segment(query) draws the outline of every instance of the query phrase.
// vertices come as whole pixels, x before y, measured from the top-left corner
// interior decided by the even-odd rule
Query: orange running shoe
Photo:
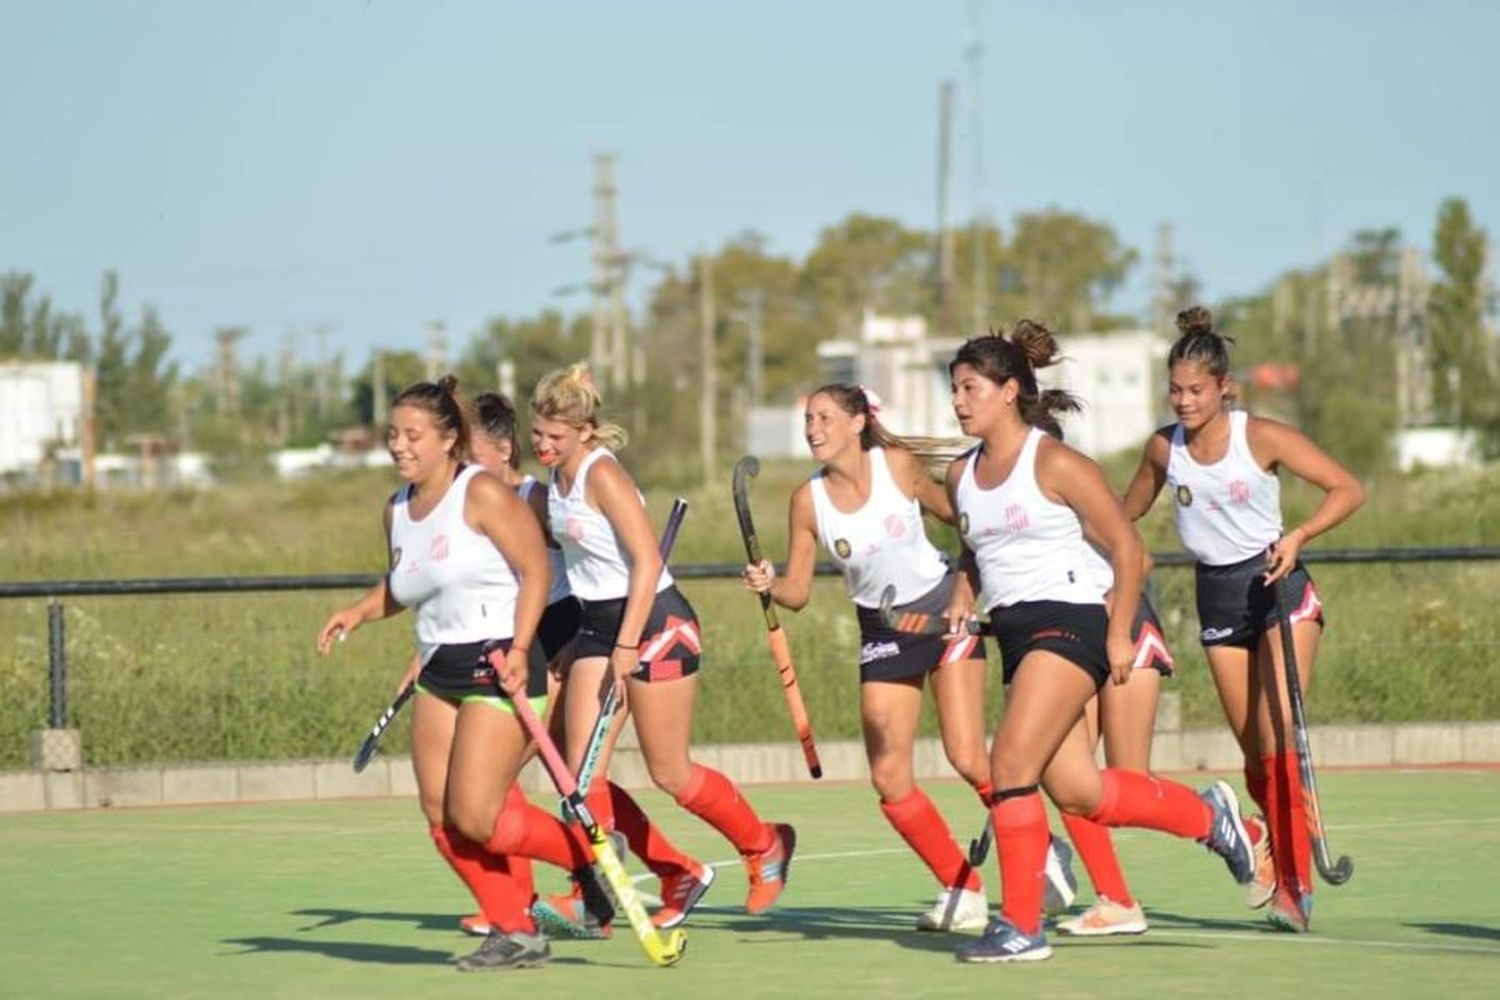
[[[1253,879],[1247,886],[1247,905],[1253,909],[1264,907],[1275,897],[1278,882],[1276,866],[1272,852],[1269,829],[1264,817],[1258,815],[1244,819],[1244,823],[1254,843],[1255,871]]]
[[[678,873],[661,877],[660,897],[663,905],[652,915],[652,923],[660,929],[672,929],[682,924],[717,877],[712,866],[698,865],[692,870],[683,870]]]
[[[762,914],[773,906],[785,887],[796,844],[796,831],[789,823],[769,824],[773,833],[773,842],[766,850],[758,854],[748,855],[743,858],[748,873],[750,886],[745,910],[752,915]]]
[[[459,924],[462,931],[466,934],[481,937],[486,937],[490,934],[491,926],[483,914],[475,914],[461,918]]]

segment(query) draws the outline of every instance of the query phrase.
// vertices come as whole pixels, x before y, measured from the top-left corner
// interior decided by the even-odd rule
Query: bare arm
[[[965,619],[972,616],[975,602],[982,588],[974,555],[960,531],[960,541],[961,549],[958,564],[958,576],[946,615],[950,632],[956,633],[962,630]],[[968,458],[964,455],[950,463],[945,479],[944,488],[955,522],[959,521],[956,491]]]
[[[1125,516],[1132,521],[1138,520],[1147,513],[1165,483],[1170,444],[1170,428],[1162,428],[1153,434],[1146,444],[1139,467],[1130,482],[1121,501]]]
[[[515,492],[488,473],[481,473],[470,481],[465,500],[465,518],[469,525],[489,538],[517,575],[519,584],[514,619],[512,646],[524,653],[531,645],[546,602],[549,586],[549,569],[544,540],[539,526]]]
[[[1352,474],[1324,452],[1309,438],[1296,429],[1273,420],[1251,417],[1247,429],[1247,438],[1256,461],[1268,469],[1281,464],[1294,474],[1322,489],[1324,497],[1309,519],[1285,534],[1270,550],[1267,582],[1282,578],[1294,568],[1301,548],[1306,542],[1340,524],[1362,506],[1366,495],[1363,487]]]
[[[789,502],[788,551],[785,574],[776,577],[768,560],[764,560],[759,566],[747,565],[742,575],[747,587],[758,593],[768,593],[777,604],[792,611],[799,611],[808,604],[815,565],[817,542],[816,523],[810,485],[804,481],[794,492]]]
[[[384,533],[387,541],[388,559],[387,573],[354,603],[337,611],[327,619],[317,635],[316,646],[320,654],[327,655],[334,639],[345,638],[364,623],[376,621],[395,614],[402,610],[402,606],[391,597],[388,587],[388,575],[391,568],[391,552],[390,537],[394,496],[385,506],[383,516]]]
[[[934,481],[927,473],[924,463],[912,453],[900,448],[886,448],[885,454],[894,479],[901,490],[908,497],[916,500],[924,511],[948,524],[955,524],[956,517],[951,500],[943,483]]]

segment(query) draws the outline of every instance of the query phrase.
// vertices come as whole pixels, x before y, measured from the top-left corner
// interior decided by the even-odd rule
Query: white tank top
[[[1265,551],[1281,535],[1282,523],[1278,478],[1260,467],[1254,459],[1247,439],[1248,414],[1240,409],[1229,412],[1230,430],[1226,455],[1211,466],[1200,465],[1190,456],[1181,425],[1173,429],[1165,480],[1174,504],[1175,523],[1182,544],[1200,563],[1217,566],[1242,562]]]
[[[572,595],[571,589],[568,582],[563,551],[553,542],[549,542],[547,550],[550,579],[550,588],[547,600],[548,606]],[[518,497],[529,506],[529,496],[538,485],[538,481],[530,475],[525,475],[517,488]]]
[[[1090,568],[1081,523],[1073,509],[1048,499],[1037,483],[1035,472],[1036,454],[1045,432],[1032,427],[1008,478],[992,489],[980,489],[975,479],[975,467],[982,448],[971,450],[955,493],[962,536],[976,558],[986,608],[1006,607],[1023,602],[1048,600],[1080,604],[1103,604],[1103,591]]]
[[[390,595],[399,603],[414,610],[416,638],[424,663],[439,644],[467,643],[513,637],[518,581],[512,568],[488,536],[474,530],[464,519],[469,483],[484,470],[478,465],[463,466],[438,504],[419,521],[409,517],[410,485],[399,490],[393,505],[391,527],[391,567],[388,577]]]
[[[1105,595],[1113,588],[1114,580],[1114,574],[1111,560],[1103,551],[1085,536],[1085,558],[1086,564],[1095,582],[1099,586],[1101,595]]]
[[[548,514],[551,533],[562,549],[568,582],[574,595],[583,601],[600,601],[626,598],[629,592],[631,563],[629,555],[620,544],[613,527],[605,515],[587,504],[585,490],[588,471],[596,461],[605,458],[614,461],[612,453],[601,447],[592,450],[581,463],[569,492],[565,495],[560,491],[556,471],[552,474],[548,495]],[[660,592],[673,585],[673,578],[664,565],[656,590]]]
[[[819,540],[841,569],[848,592],[856,605],[878,609],[885,587],[895,585],[895,604],[905,604],[932,590],[947,575],[947,565],[925,534],[920,505],[915,499],[905,496],[892,477],[882,447],[868,451],[870,466],[870,496],[864,505],[852,514],[837,510],[830,497],[821,471],[809,478]]]

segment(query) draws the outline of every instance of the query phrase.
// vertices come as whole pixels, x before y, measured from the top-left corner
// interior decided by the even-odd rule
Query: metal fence
[[[1304,553],[1306,563],[1331,568],[1318,579],[1331,592],[1336,641],[1329,641],[1319,669],[1342,701],[1331,715],[1450,711],[1423,707],[1436,699],[1470,700],[1452,710],[1484,718],[1500,705],[1500,685],[1485,682],[1500,626],[1492,595],[1500,592],[1500,546],[1312,550]],[[172,671],[186,658],[195,674],[227,670],[239,676],[290,656],[285,649],[309,647],[318,611],[300,603],[293,611],[278,604],[239,618],[176,605],[148,616],[117,609],[105,627],[83,617],[91,630],[88,660],[97,677],[97,696],[84,716],[85,736],[134,704],[140,686],[176,698]],[[1,731],[16,734],[20,725],[61,729],[80,721],[69,700],[68,609],[98,598],[144,599],[150,597],[363,590],[380,579],[375,573],[305,576],[74,580],[0,583],[0,599],[45,601],[45,706],[22,697],[12,710],[31,714]],[[788,625],[797,654],[818,674],[805,683],[845,730],[856,638],[841,588],[820,583],[812,609]],[[738,562],[673,566],[718,641],[709,647],[730,663],[748,664],[765,659],[752,602],[737,593]],[[1196,627],[1186,553],[1170,552],[1156,556],[1155,592],[1182,660],[1196,655]],[[746,715],[779,712],[769,666],[704,704],[712,731],[747,739]],[[402,629],[390,629],[381,645],[356,655],[382,664],[382,678],[365,678],[364,690],[348,691],[348,714],[327,723],[340,733],[357,732],[378,706],[384,679],[410,645]],[[254,709],[261,726],[288,713],[272,705],[297,697],[303,678],[293,671]],[[168,706],[143,727],[235,725],[227,711],[177,719]],[[199,624],[190,624],[153,659],[132,650],[196,615]],[[12,675],[42,668],[32,657],[42,637],[34,633],[13,655]],[[1215,707],[1202,672],[1179,671],[1185,691],[1207,691],[1206,706]],[[256,643],[276,628],[287,634],[275,653],[259,652]],[[154,751],[101,748],[106,763]],[[1471,579],[1452,564],[1483,564]],[[8,623],[23,631],[35,628],[29,615]],[[819,577],[838,575],[833,564],[821,563]],[[1421,564],[1447,565],[1441,579]],[[131,672],[113,687],[110,671]],[[97,637],[112,631],[108,645]],[[211,693],[183,697],[217,698]]]

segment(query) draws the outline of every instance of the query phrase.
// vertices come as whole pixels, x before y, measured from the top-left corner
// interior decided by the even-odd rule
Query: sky
[[[587,298],[553,293],[588,278],[588,244],[550,239],[591,222],[592,155],[615,152],[623,246],[677,264],[748,229],[762,233],[773,253],[806,254],[822,229],[856,210],[934,225],[938,91],[946,77],[959,84],[951,213],[960,221],[982,208],[1006,226],[1015,213],[1055,206],[1108,222],[1144,258],[1110,307],[1145,314],[1156,225],[1171,222],[1178,256],[1211,299],[1263,290],[1282,271],[1323,259],[1358,229],[1396,225],[1409,243],[1428,249],[1438,203],[1459,194],[1487,229],[1500,224],[1499,3],[1457,0],[1214,0],[903,2],[820,0],[569,2],[109,2],[0,0],[0,271],[27,271],[60,308],[93,314],[103,271],[117,270],[128,316],[154,304],[174,336],[174,357],[191,370],[210,363],[217,326],[250,327],[243,352],[275,355],[296,335],[304,358],[315,357],[316,330],[358,367],[378,347],[422,350],[430,321],[444,322],[455,354],[489,318],[588,308]],[[976,92],[964,54],[972,23],[983,45]]]

